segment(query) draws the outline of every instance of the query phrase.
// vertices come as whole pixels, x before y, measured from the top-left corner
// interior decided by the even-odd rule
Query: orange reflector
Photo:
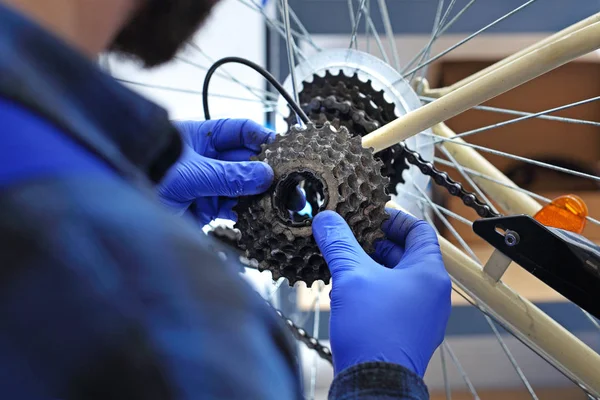
[[[570,231],[579,234],[583,232],[588,214],[588,209],[584,201],[578,195],[569,194],[557,198],[547,205],[542,208],[534,217],[537,221],[546,226],[558,228]]]

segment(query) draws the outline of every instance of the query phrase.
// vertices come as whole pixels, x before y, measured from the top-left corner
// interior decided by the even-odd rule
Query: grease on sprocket
[[[381,175],[382,162],[374,159],[371,149],[363,149],[359,136],[352,137],[344,127],[338,130],[327,123],[320,127],[310,124],[303,130],[294,126],[286,136],[278,136],[273,143],[264,146],[257,159],[268,163],[273,168],[275,175],[274,183],[268,192],[262,195],[242,198],[236,208],[238,219],[236,226],[242,234],[239,244],[246,252],[246,257],[259,261],[259,269],[272,271],[273,280],[284,276],[292,286],[296,281],[303,281],[309,286],[318,279],[328,284],[330,278],[330,272],[312,235],[311,221],[295,222],[286,212],[284,196],[295,188],[288,181],[298,174],[322,186],[325,199],[319,210],[333,210],[339,213],[348,223],[361,246],[368,252],[373,251],[374,242],[384,237],[380,226],[386,218],[385,205],[389,198],[385,189],[390,180]]]
[[[347,128],[351,134],[363,136],[397,118],[394,104],[389,102],[385,98],[383,90],[375,90],[370,80],[364,82],[360,80],[358,74],[348,77],[341,71],[335,76],[327,70],[324,77],[314,74],[311,82],[303,81],[303,88],[299,94],[300,105],[312,121],[319,125],[329,121],[337,128],[343,126]],[[403,153],[399,147],[395,145],[376,154],[383,162],[382,174],[390,178],[388,193],[397,194],[397,184],[404,183],[403,172],[409,168]],[[291,112],[286,121],[291,128],[296,122],[295,113]]]

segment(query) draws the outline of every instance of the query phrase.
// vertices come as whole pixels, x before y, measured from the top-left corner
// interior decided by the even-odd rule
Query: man
[[[218,217],[235,218],[231,210],[236,197],[266,191],[274,175],[268,165],[246,160],[274,135],[252,121],[228,120],[171,124],[162,109],[126,89],[96,68],[94,59],[107,48],[136,58],[151,67],[169,60],[206,17],[216,0],[0,0],[0,264],[2,288],[0,294],[0,392],[5,399],[301,399],[302,395],[290,338],[273,311],[213,252],[213,243],[200,232],[200,225]],[[441,342],[449,312],[450,287],[433,230],[422,222],[396,211],[384,227],[388,239],[377,244],[376,261],[361,250],[344,221],[336,213],[324,212],[315,217],[312,230],[333,274],[331,337],[336,376],[330,392],[331,399],[424,399],[429,395],[421,379],[433,352]],[[191,212],[198,222],[172,215]]]

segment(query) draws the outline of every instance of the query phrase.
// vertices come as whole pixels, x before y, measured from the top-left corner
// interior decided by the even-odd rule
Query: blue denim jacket
[[[165,111],[115,82],[90,62],[26,19],[0,5],[0,322],[0,398],[12,399],[302,399],[293,344],[278,318],[237,274],[238,268],[216,257],[215,244],[190,223],[165,212],[154,198],[153,186],[179,157],[181,142]],[[384,364],[364,364],[339,375],[330,391],[331,398],[367,398],[424,399],[428,393],[419,379],[401,367]]]

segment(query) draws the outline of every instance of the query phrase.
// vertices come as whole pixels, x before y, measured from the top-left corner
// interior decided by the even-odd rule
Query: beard
[[[109,50],[115,53],[138,60],[147,68],[154,67],[172,60],[178,52],[200,27],[210,13],[213,7],[219,0],[143,0],[140,8],[118,34],[110,46]]]

